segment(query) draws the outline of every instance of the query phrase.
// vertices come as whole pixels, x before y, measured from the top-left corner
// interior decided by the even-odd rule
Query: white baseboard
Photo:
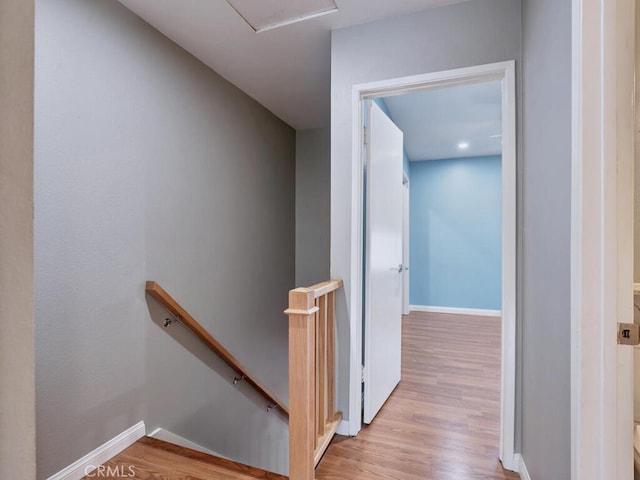
[[[160,440],[180,446],[205,453],[211,455],[227,459],[224,455],[204,447],[187,439],[162,428],[157,428],[147,436]]]
[[[514,453],[511,457],[507,456],[501,459],[503,467],[506,470],[515,472],[519,472],[521,461],[521,455],[518,453]]]
[[[518,471],[520,475],[521,480],[531,480],[531,478],[528,471],[525,463],[524,460],[520,454],[516,454],[518,467]]]
[[[478,309],[450,307],[430,306],[416,305],[410,305],[410,311],[435,313],[456,314],[466,315],[483,316],[500,317],[502,314],[500,310]]]
[[[102,445],[67,467],[47,479],[50,480],[80,480],[92,472],[95,468],[109,460],[144,436],[146,431],[145,424],[141,421]]]
[[[336,434],[344,436],[351,436],[350,426],[349,421],[345,420],[342,420],[338,425],[337,429],[336,430]]]

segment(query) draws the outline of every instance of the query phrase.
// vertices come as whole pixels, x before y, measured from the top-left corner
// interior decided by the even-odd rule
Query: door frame
[[[397,95],[427,89],[493,80],[502,80],[502,133],[503,137],[502,170],[502,343],[500,442],[500,457],[506,470],[518,470],[519,458],[515,453],[516,336],[516,170],[516,102],[515,61],[502,62],[359,84],[353,86],[351,103],[352,113],[352,164],[355,174],[352,185],[351,209],[353,221],[351,247],[352,311],[350,317],[350,334],[349,419],[360,419],[362,406],[361,389],[362,330],[363,242],[363,100],[381,96]],[[349,421],[348,434],[355,435],[361,430],[361,421]]]
[[[635,0],[612,0],[593,2],[572,0],[572,114],[571,257],[571,460],[572,480],[632,480],[633,473],[633,347],[618,347],[616,340],[617,322],[633,322],[633,204],[634,142]]]

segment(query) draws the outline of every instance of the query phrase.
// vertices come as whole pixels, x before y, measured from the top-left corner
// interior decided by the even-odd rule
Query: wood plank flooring
[[[104,464],[101,471],[95,471],[84,479],[87,480],[98,479],[121,480],[125,478],[136,480],[253,480],[257,479],[268,480],[287,480],[286,477],[210,455],[148,437],[144,437]]]
[[[500,318],[411,312],[403,321],[402,381],[370,426],[365,427],[356,438],[336,437],[316,471],[316,480],[366,480],[383,479],[406,480],[512,480],[520,478],[518,474],[504,471],[498,459],[500,390]]]

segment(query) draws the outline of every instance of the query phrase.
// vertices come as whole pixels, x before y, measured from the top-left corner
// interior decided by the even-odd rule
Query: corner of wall
[[[2,301],[0,312],[0,377],[2,384],[0,392],[0,478],[32,479],[36,477],[34,362],[33,259],[33,193],[34,27],[34,0],[7,0],[0,3],[0,217],[2,233],[0,237],[0,297]]]

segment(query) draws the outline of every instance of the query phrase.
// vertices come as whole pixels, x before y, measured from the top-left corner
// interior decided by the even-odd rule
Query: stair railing
[[[285,312],[289,317],[289,460],[291,480],[314,480],[315,468],[329,445],[342,418],[342,413],[336,412],[335,401],[335,292],[344,285],[342,280],[332,280],[306,288],[297,288],[289,292],[289,307]]]
[[[268,400],[267,410],[271,410],[274,407],[278,407],[285,415],[289,415],[289,410],[285,403],[280,400],[254,377],[250,374],[246,368],[174,299],[156,282],[152,281],[146,281],[146,292],[155,299],[181,323],[201,340],[228,365],[235,371],[237,375],[234,379],[234,384],[241,380],[246,382],[252,386]],[[169,322],[164,325],[168,326]]]

